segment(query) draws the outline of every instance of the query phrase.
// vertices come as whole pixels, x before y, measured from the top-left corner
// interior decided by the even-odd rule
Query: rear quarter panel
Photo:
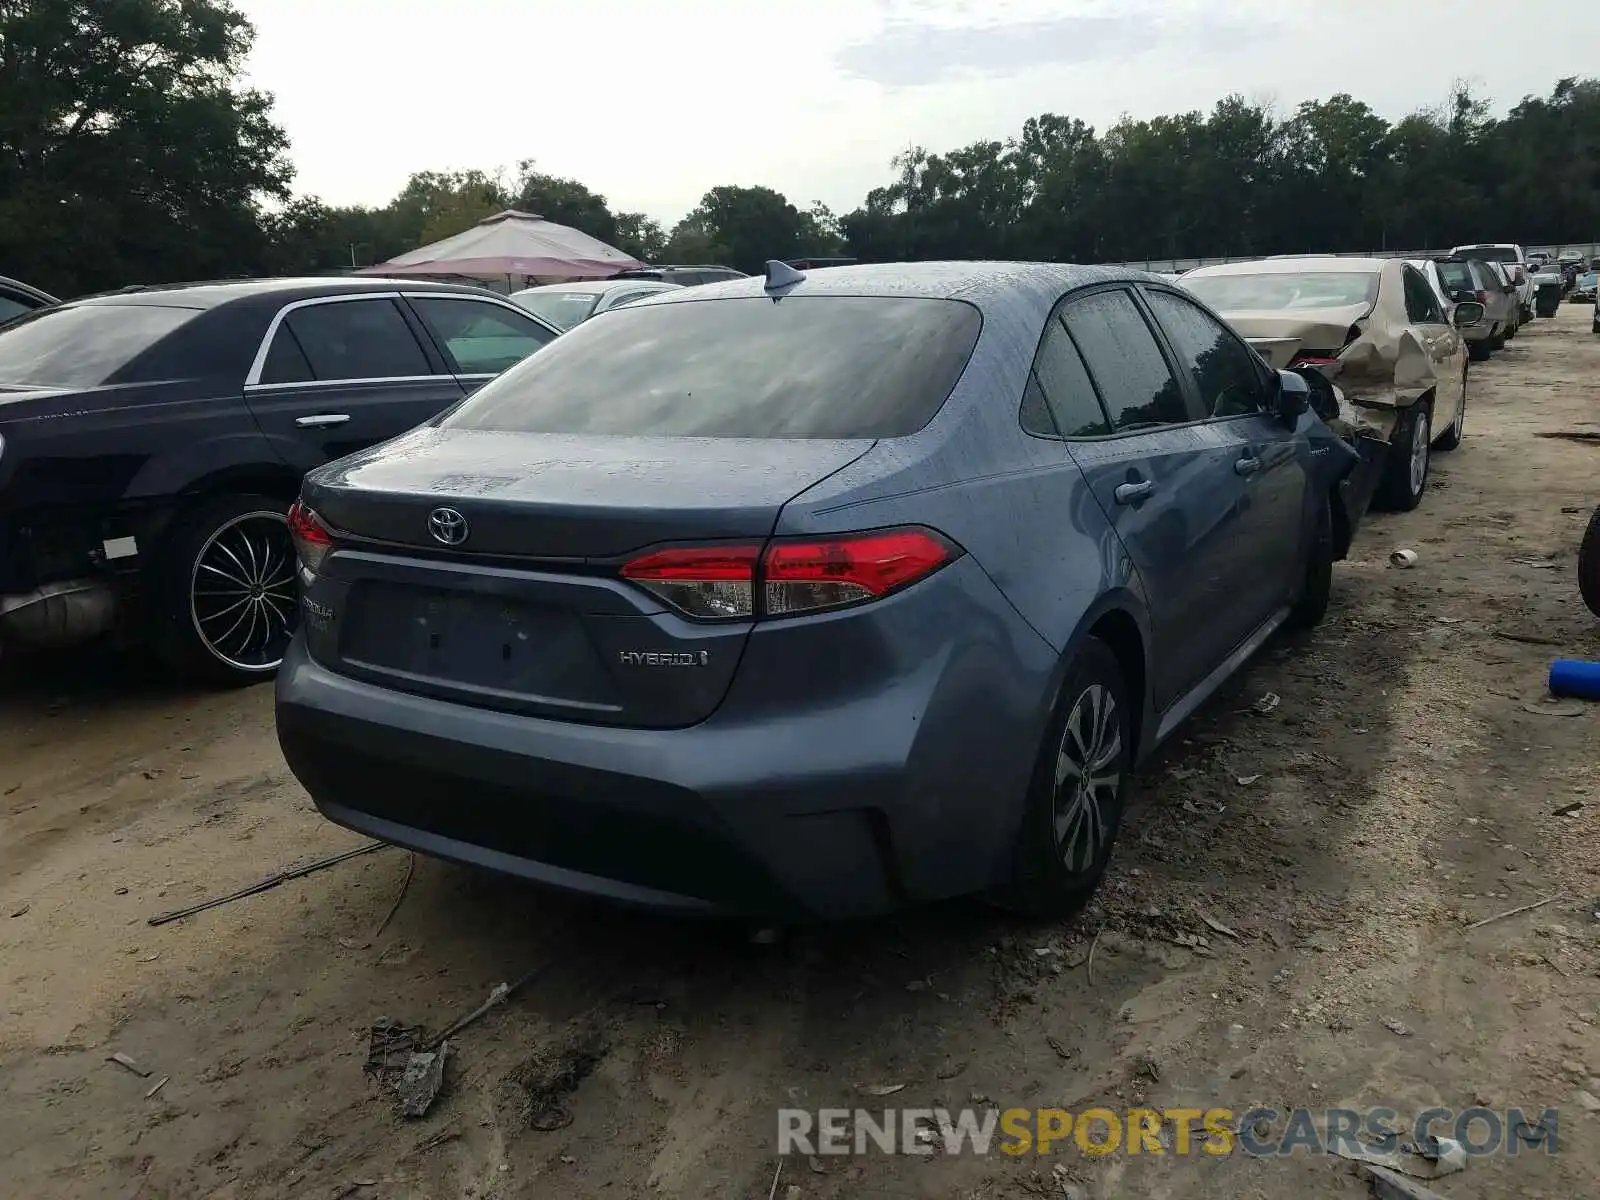
[[[1123,608],[1147,629],[1143,594],[1127,557],[1062,442],[1029,436],[1019,425],[1020,403],[1043,323],[1058,296],[1042,295],[999,319],[986,307],[984,333],[954,394],[926,428],[908,438],[881,440],[863,457],[791,500],[778,519],[777,534],[815,534],[917,524],[933,527],[958,542],[971,562],[963,583],[967,608],[987,615],[920,630],[928,658],[960,665],[948,675],[960,684],[936,695],[916,736],[926,756],[944,762],[941,808],[974,806],[990,813],[1004,839],[966,851],[998,858],[1010,844],[1059,683],[1074,644],[1106,609]]]

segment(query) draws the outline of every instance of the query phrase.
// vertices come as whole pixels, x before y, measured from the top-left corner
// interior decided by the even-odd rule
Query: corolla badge
[[[428,528],[433,537],[442,544],[449,546],[459,546],[466,541],[469,533],[469,526],[465,517],[457,510],[447,507],[434,508],[428,518]]]

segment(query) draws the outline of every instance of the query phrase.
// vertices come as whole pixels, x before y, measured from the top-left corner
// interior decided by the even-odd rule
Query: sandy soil
[[[1472,370],[1466,444],[1438,460],[1431,493],[1415,514],[1371,517],[1337,576],[1330,619],[1310,640],[1272,645],[1150,768],[1100,900],[1069,925],[1023,925],[969,902],[753,946],[736,930],[614,913],[421,859],[397,913],[374,935],[408,879],[408,855],[387,848],[250,899],[154,929],[145,918],[361,842],[318,817],[281,762],[271,730],[271,687],[217,696],[174,691],[136,663],[7,662],[0,681],[0,1151],[8,1194],[31,1197],[946,1197],[1318,1197],[1368,1194],[1340,1158],[1084,1156],[789,1158],[774,1189],[776,1108],[791,1106],[1247,1106],[1560,1107],[1560,1154],[1485,1158],[1432,1186],[1448,1198],[1593,1196],[1600,1154],[1579,1088],[1600,1095],[1600,932],[1595,755],[1600,709],[1544,701],[1543,677],[1553,654],[1600,657],[1600,627],[1575,591],[1575,544],[1600,491],[1600,445],[1537,435],[1600,428],[1600,341],[1573,305]],[[539,968],[528,987],[458,1038],[446,1089],[426,1119],[404,1122],[363,1074],[368,1026],[384,1016],[439,1028],[507,981]],[[1559,902],[1473,931],[1469,922],[1555,893]],[[119,1050],[154,1072],[143,1079],[105,1061]],[[892,1101],[863,1099],[862,1085],[905,1084]],[[1414,571],[1386,565],[1394,546],[1418,550]],[[1268,691],[1282,700],[1268,716],[1241,712]]]

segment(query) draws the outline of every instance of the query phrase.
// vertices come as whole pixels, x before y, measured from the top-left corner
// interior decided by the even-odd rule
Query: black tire
[[[995,899],[1006,907],[1036,917],[1063,917],[1077,911],[1088,900],[1106,869],[1122,817],[1132,769],[1131,748],[1135,715],[1118,658],[1104,642],[1092,637],[1086,640],[1067,671],[1041,748],[1017,841],[1012,876]],[[1075,787],[1060,765],[1064,758],[1090,762],[1090,778],[1106,781],[1098,788]],[[1095,705],[1109,701],[1110,707],[1097,734]]]
[[[1494,348],[1492,338],[1467,343],[1469,357],[1471,361],[1480,362],[1488,360]]]
[[[154,646],[171,668],[189,679],[217,686],[239,686],[273,678],[297,618],[296,564],[285,520],[288,502],[261,495],[223,495],[205,498],[177,515],[157,554],[150,591]]]
[[[1450,452],[1460,447],[1463,438],[1464,430],[1465,409],[1467,405],[1467,395],[1468,373],[1464,365],[1462,380],[1462,397],[1456,418],[1448,428],[1435,441],[1433,449],[1442,452]]]
[[[1382,475],[1374,496],[1374,503],[1381,509],[1396,512],[1411,511],[1418,507],[1426,491],[1427,478],[1431,465],[1431,447],[1428,442],[1431,426],[1431,398],[1422,398],[1402,411],[1392,436]],[[1424,456],[1419,481],[1412,473],[1412,457],[1419,452]],[[1420,452],[1416,439],[1421,436]],[[1419,424],[1422,428],[1421,435],[1417,432]]]
[[[1289,614],[1286,623],[1291,628],[1308,630],[1320,624],[1326,613],[1330,601],[1334,559],[1334,545],[1332,507],[1332,496],[1323,502],[1309,550],[1301,592]]]
[[[1592,318],[1592,332],[1596,334],[1600,334],[1600,317]]]
[[[1580,592],[1585,604],[1593,614],[1600,617],[1600,507],[1592,515],[1580,544],[1578,559],[1578,579]]]

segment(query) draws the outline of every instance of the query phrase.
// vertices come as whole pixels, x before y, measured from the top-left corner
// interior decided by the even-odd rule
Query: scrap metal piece
[[[449,1042],[440,1042],[436,1050],[411,1053],[397,1088],[400,1114],[405,1118],[416,1119],[425,1116],[443,1086],[445,1066],[449,1052]]]
[[[123,1067],[141,1078],[147,1078],[152,1074],[151,1070],[143,1067],[130,1056],[119,1051],[108,1056],[106,1061],[111,1062]]]
[[[402,1077],[415,1053],[424,1041],[424,1029],[420,1026],[407,1026],[385,1018],[373,1023],[370,1030],[368,1055],[363,1071],[383,1084],[392,1086]]]

